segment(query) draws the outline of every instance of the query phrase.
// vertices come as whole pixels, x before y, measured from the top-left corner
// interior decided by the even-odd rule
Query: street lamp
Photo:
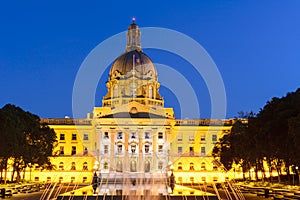
[[[299,170],[297,169],[299,169],[297,165],[295,168],[295,169],[298,176],[298,184],[300,184],[300,179]]]

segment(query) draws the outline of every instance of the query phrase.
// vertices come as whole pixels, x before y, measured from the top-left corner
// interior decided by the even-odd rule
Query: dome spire
[[[141,33],[137,24],[135,23],[136,19],[134,16],[132,19],[132,22],[128,28],[127,35],[127,39],[126,52],[133,51],[133,50],[142,51],[141,47],[140,40]]]

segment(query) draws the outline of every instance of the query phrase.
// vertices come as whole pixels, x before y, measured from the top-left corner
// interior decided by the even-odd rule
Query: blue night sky
[[[57,117],[72,116],[72,91],[76,74],[86,56],[100,43],[111,36],[126,30],[134,15],[137,19],[136,23],[141,27],[162,27],[172,29],[183,33],[191,37],[203,46],[215,62],[220,72],[224,82],[227,98],[227,117],[235,117],[239,111],[251,111],[258,112],[270,98],[275,96],[280,97],[291,91],[295,91],[300,85],[300,1],[265,0],[259,1],[246,0],[242,1],[235,0],[229,1],[163,1],[159,0],[145,1],[60,1],[56,0],[42,1],[20,1],[9,0],[0,2],[0,104],[0,108],[10,102],[42,117]],[[193,71],[189,70],[188,63],[170,53],[153,50],[144,50],[156,62],[161,63],[174,67],[188,78],[196,91],[198,99],[201,104],[201,117],[210,117],[210,101],[208,91],[201,77],[195,76]],[[175,95],[166,88],[162,87],[160,92],[164,97],[166,106],[175,107],[176,116],[196,118],[200,116],[180,116],[179,105]],[[100,107],[102,97],[106,92],[105,82],[107,78],[107,74],[100,80],[95,100]]]

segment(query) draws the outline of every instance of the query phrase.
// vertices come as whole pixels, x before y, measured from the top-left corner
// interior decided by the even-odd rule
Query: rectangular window
[[[83,177],[83,183],[86,183],[87,181],[87,177]]]
[[[214,134],[213,133],[212,138],[213,143],[216,143],[217,141],[217,136],[218,135]]]
[[[131,133],[131,139],[136,139],[136,133],[132,132],[134,133]]]
[[[122,153],[122,145],[118,145],[117,148],[119,154]]]
[[[60,155],[64,155],[64,146],[60,146]]]
[[[71,183],[74,183],[75,179],[75,177],[71,177]]]
[[[178,148],[178,154],[182,154],[182,147],[180,145]]]
[[[190,177],[190,182],[194,183],[194,177]]]
[[[158,152],[161,153],[163,152],[163,145],[158,145]]]
[[[189,136],[189,140],[190,142],[194,142],[194,136]]]
[[[35,177],[34,179],[37,183],[39,181],[39,177]]]
[[[201,154],[204,155],[206,154],[205,147],[201,147]]]
[[[105,132],[104,135],[104,139],[109,139],[109,135],[108,132]]]
[[[150,133],[149,132],[145,132],[145,139],[150,139]]]
[[[83,139],[84,140],[88,140],[88,135],[89,134],[85,133]]]
[[[74,133],[72,135],[72,140],[77,140],[77,135],[78,134]]]
[[[145,153],[149,153],[150,149],[150,146],[149,145],[145,145]]]
[[[182,140],[182,135],[178,135],[177,140],[179,142],[183,141]]]
[[[118,139],[122,139],[123,137],[123,136],[122,132],[118,132],[117,140]]]
[[[72,148],[71,155],[75,155],[76,153],[76,146],[72,146]]]
[[[204,142],[205,140],[205,135],[203,135],[205,134],[201,135],[201,141]]]
[[[108,154],[109,148],[108,150],[109,146],[108,145],[104,145],[104,154]]]
[[[51,177],[47,177],[47,182],[51,182]]]
[[[158,139],[163,139],[163,134],[164,133],[160,132],[158,134]]]
[[[194,147],[189,147],[190,153],[189,151],[191,157],[192,156],[194,155]]]
[[[60,136],[60,140],[65,140],[65,134],[61,133]]]

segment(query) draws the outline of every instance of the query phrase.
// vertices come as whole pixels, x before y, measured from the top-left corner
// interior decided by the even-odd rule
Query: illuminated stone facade
[[[181,120],[175,119],[173,109],[164,107],[164,101],[159,92],[158,74],[152,60],[141,50],[140,38],[141,34],[137,25],[133,23],[128,27],[126,49],[124,54],[117,58],[112,65],[106,85],[108,90],[102,101],[102,107],[95,107],[92,113],[85,119],[41,119],[57,132],[58,141],[57,150],[59,156],[51,159],[57,170],[41,172],[37,169],[32,169],[30,175],[32,180],[47,182],[81,182],[90,183],[93,176],[93,170],[100,174],[101,178],[108,180],[113,177],[115,181],[133,178],[133,175],[144,180],[148,178],[154,179],[165,178],[173,166],[177,184],[201,183],[215,181],[224,181],[226,177],[219,168],[213,165],[211,153],[215,144],[222,135],[230,132],[232,120],[212,120],[208,119],[190,120]],[[163,193],[161,186],[157,184],[157,193]]]

